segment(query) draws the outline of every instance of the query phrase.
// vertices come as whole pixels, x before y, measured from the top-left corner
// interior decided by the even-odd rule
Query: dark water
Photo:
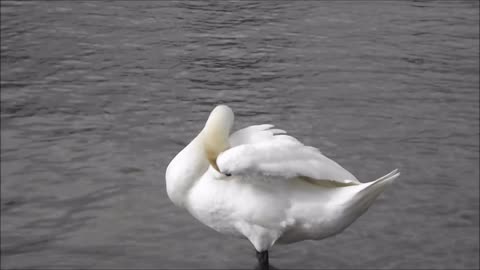
[[[362,181],[370,181],[398,167],[403,174],[369,211],[342,234],[322,241],[308,241],[286,246],[275,246],[270,255],[272,263],[279,269],[300,268],[359,269],[370,268],[479,268],[479,6],[478,1],[429,2],[391,1],[278,1],[272,2],[146,1],[1,1],[1,268],[253,268],[255,261],[253,246],[246,241],[220,235],[202,225],[169,201],[165,193],[164,173],[169,161],[199,130],[213,105],[228,103],[237,113],[236,129],[250,124],[273,123],[341,163]]]

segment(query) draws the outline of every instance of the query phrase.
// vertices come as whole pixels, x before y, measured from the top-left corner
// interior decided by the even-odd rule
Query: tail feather
[[[381,177],[374,181],[363,184],[365,185],[360,191],[356,193],[351,201],[352,207],[359,209],[363,212],[367,210],[377,197],[384,191],[386,187],[390,185],[400,174],[396,168],[395,170],[386,175]]]
[[[347,227],[368,210],[375,200],[385,189],[389,185],[400,175],[397,169],[388,174],[377,179],[371,182],[341,188],[339,196],[341,199],[339,203],[343,206],[343,210],[341,214],[339,223],[335,224],[336,228],[340,231]]]

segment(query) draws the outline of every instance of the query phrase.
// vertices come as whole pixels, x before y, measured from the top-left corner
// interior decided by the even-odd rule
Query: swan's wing
[[[257,126],[251,126],[233,133],[230,138],[231,148],[221,153],[217,159],[217,164],[221,172],[226,174],[250,176],[258,175],[283,178],[305,177],[311,180],[318,181],[331,181],[344,184],[359,183],[359,181],[349,172],[334,161],[326,157],[317,148],[306,146],[293,137],[283,134],[284,130],[272,129],[273,125],[259,125]]]
[[[267,141],[273,139],[274,135],[286,133],[286,131],[279,129],[272,129],[274,126],[270,124],[264,124],[260,125],[253,125],[239,130],[230,135],[229,140],[231,147],[247,144],[260,143],[258,142]],[[288,136],[294,140],[296,140],[295,138]]]

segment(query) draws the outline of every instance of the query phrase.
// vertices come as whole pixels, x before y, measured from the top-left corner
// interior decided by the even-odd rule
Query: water
[[[236,129],[250,124],[273,123],[310,145],[316,146],[364,181],[372,180],[398,167],[403,173],[397,182],[381,196],[370,210],[343,233],[322,241],[307,241],[287,246],[274,246],[270,255],[273,265],[279,269],[302,268],[356,269],[375,268],[479,268],[479,262],[479,10],[478,1],[357,1],[284,1],[266,2],[156,1],[1,1],[1,268],[126,268],[253,268],[255,261],[253,246],[247,241],[220,235],[199,223],[183,210],[173,206],[165,192],[164,173],[169,161],[198,132],[213,106],[220,103],[228,103],[237,112]]]

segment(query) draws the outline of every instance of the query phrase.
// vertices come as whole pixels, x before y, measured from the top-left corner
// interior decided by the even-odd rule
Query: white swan
[[[219,232],[248,239],[255,247],[260,266],[268,269],[268,249],[276,243],[286,244],[309,239],[322,239],[340,233],[366,211],[376,198],[400,173],[396,170],[372,182],[361,183],[349,172],[314,148],[303,144],[293,137],[284,134],[284,130],[272,129],[273,125],[256,125],[241,129],[230,135],[234,119],[233,111],[227,105],[219,105],[211,113],[203,129],[170,163],[166,171],[166,188],[169,197],[174,204],[187,209],[199,221]]]

